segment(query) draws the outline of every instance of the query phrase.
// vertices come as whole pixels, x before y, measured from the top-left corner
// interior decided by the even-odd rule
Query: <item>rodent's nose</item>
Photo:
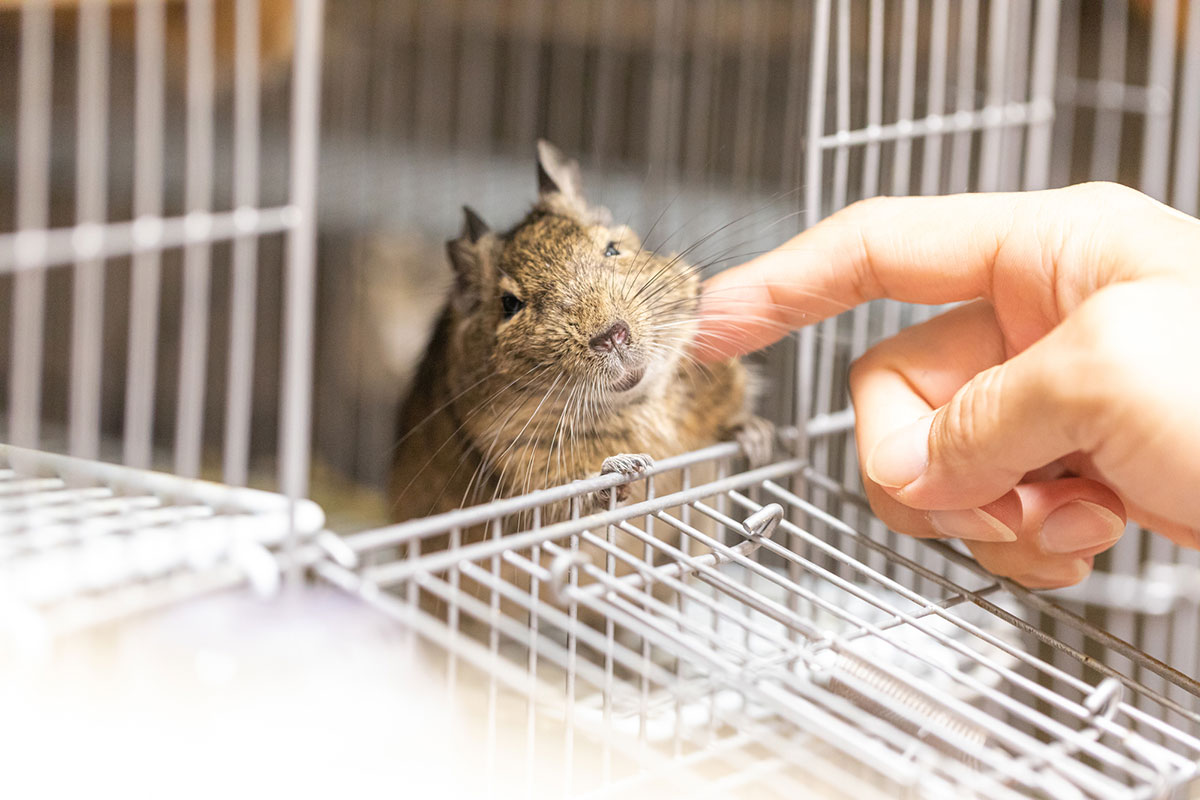
[[[622,320],[618,320],[605,331],[589,339],[589,346],[594,350],[600,352],[610,352],[616,348],[624,346],[629,339],[630,331],[627,323]]]

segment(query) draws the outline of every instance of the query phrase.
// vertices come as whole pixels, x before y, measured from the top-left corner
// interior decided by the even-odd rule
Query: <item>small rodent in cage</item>
[[[732,437],[740,440],[753,464],[768,460],[774,435],[769,423],[753,415],[755,380],[736,358],[702,366],[687,354],[695,334],[700,284],[699,271],[679,256],[646,249],[628,226],[612,224],[609,210],[589,204],[582,193],[579,165],[546,141],[538,142],[539,197],[531,210],[511,231],[495,233],[469,208],[461,235],[446,244],[455,282],[400,414],[390,493],[393,519],[399,521],[603,473],[640,473],[655,459],[683,453]],[[618,486],[618,500],[624,501],[637,491]],[[593,507],[606,505],[610,498],[597,492]]]

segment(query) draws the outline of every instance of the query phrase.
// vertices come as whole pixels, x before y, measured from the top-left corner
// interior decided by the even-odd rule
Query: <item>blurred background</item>
[[[1022,187],[1025,131],[1020,124],[826,151],[818,192],[811,192],[803,156],[813,101],[828,106],[826,133],[949,112],[1024,103],[1034,90],[1035,3],[848,2],[834,7],[826,98],[811,98],[813,6],[784,0],[445,0],[339,0],[326,6],[323,50],[314,430],[314,492],[336,514],[346,506],[352,527],[380,520],[384,512],[376,494],[386,475],[394,413],[446,285],[442,242],[458,231],[460,205],[469,201],[495,226],[515,220],[534,196],[533,141],[543,135],[582,160],[588,194],[669,248],[681,249],[724,225],[695,255],[716,270],[784,240],[802,227],[815,195],[820,216],[863,195]],[[1170,188],[1142,147],[1158,122],[1170,129],[1178,83],[1152,74],[1151,25],[1170,26],[1155,42],[1172,56],[1186,20],[1187,2],[1152,4],[1070,0],[1063,4],[1051,85],[1057,110],[1048,185],[1090,178],[1118,179],[1165,197]],[[45,220],[51,227],[71,227],[80,203],[80,14],[75,2],[53,3]],[[108,221],[134,218],[136,176],[147,147],[137,137],[136,2],[113,2],[107,35],[103,215]],[[280,205],[287,199],[292,6],[284,0],[259,2],[256,203]],[[244,480],[271,487],[278,442],[282,236],[264,236],[258,244],[249,461]],[[167,2],[165,20],[160,208],[168,217],[189,209],[187,25],[185,4]],[[232,246],[212,247],[204,350],[203,473],[219,477],[226,440]],[[213,0],[209,186],[199,192],[212,210],[235,208],[235,2]],[[126,430],[130,335],[130,258],[114,258],[106,268],[99,407],[102,448],[119,459]],[[162,254],[161,299],[154,322],[152,463],[171,467],[180,380],[181,251]],[[48,272],[40,384],[43,444],[66,450],[71,374],[72,270]],[[18,147],[22,25],[17,2],[0,2],[0,234],[17,228]],[[12,277],[0,275],[0,364],[13,362]],[[846,361],[847,337],[826,329]],[[0,370],[0,395],[8,395],[9,369]],[[992,168],[988,148],[1005,156]]]

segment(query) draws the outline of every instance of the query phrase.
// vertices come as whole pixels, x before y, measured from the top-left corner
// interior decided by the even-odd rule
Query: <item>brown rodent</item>
[[[590,205],[582,194],[579,167],[548,142],[538,142],[539,197],[531,211],[509,232],[494,233],[468,208],[462,235],[446,244],[455,282],[401,412],[390,494],[393,519],[400,521],[607,472],[637,473],[651,462],[737,436],[753,462],[770,457],[771,426],[751,413],[753,393],[747,369],[736,359],[702,366],[687,355],[696,326],[700,281],[697,271],[678,258],[645,250],[627,226],[612,226],[608,210]],[[598,497],[591,510],[609,499]]]

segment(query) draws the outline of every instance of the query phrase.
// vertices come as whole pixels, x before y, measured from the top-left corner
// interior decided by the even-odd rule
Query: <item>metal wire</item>
[[[20,22],[20,102],[16,109],[15,228],[0,230],[0,277],[11,284],[11,369],[7,374],[5,442],[84,457],[79,462],[5,445],[0,455],[10,461],[0,492],[0,590],[7,603],[31,607],[47,631],[69,631],[214,588],[267,579],[284,567],[299,571],[300,540],[320,528],[320,510],[306,499],[315,263],[317,140],[323,5],[305,0],[265,8],[255,0],[221,6],[210,0],[188,0],[177,8],[160,0],[138,0],[127,8],[81,1],[68,26],[50,3],[37,0],[0,12],[0,26]],[[263,370],[259,316],[280,293],[257,294],[259,275],[270,263],[260,241],[284,233],[288,241],[285,308],[277,411],[279,457],[258,483],[274,478],[290,499],[187,481],[207,466],[206,444],[223,438],[221,462],[226,483],[240,485],[251,479],[254,384]],[[294,68],[283,164],[289,174],[282,191],[263,192],[264,76],[268,66],[264,25],[290,43],[286,56]],[[223,437],[204,435],[212,417],[215,347],[226,342],[214,328],[213,286],[221,286],[227,262],[230,278]],[[119,458],[138,469],[171,463],[176,478],[103,466],[100,458]],[[226,105],[232,119],[232,186],[223,185]],[[60,78],[72,88],[73,104],[53,94]],[[56,411],[61,374],[70,375],[60,393],[67,401],[60,420]],[[128,310],[125,341],[111,324]],[[62,292],[57,272],[69,273],[69,291]],[[69,349],[59,347],[59,326],[68,332]],[[128,297],[117,295],[129,265]],[[116,405],[123,407],[120,427],[111,423]],[[109,387],[123,383],[119,405]],[[129,140],[133,158],[121,160]]]
[[[476,196],[512,207],[516,153],[542,133],[592,160],[598,194],[682,239],[692,235],[700,207],[726,222],[775,202],[798,212],[714,256],[714,266],[740,259],[864,196],[1032,188],[1088,177],[1119,178],[1194,214],[1200,201],[1200,6],[1160,0],[1141,29],[1126,2],[1104,0],[1091,40],[1092,4],[1046,0],[818,0],[814,3],[606,0],[602,3],[391,2],[370,16],[325,15],[321,0],[296,0],[285,137],[263,120],[263,5],[186,0],[182,53],[168,52],[168,8],[159,0],[137,1],[131,209],[121,217],[119,183],[113,12],[101,2],[80,3],[75,78],[72,214],[57,213],[55,16],[48,1],[21,5],[14,229],[0,233],[0,273],[12,282],[6,440],[48,448],[45,376],[56,366],[47,279],[57,267],[72,276],[65,448],[85,461],[0,447],[0,584],[8,634],[32,648],[41,631],[66,632],[249,579],[266,587],[305,568],[419,632],[442,650],[450,696],[483,693],[483,771],[500,773],[508,734],[524,744],[524,789],[529,796],[644,792],[795,797],[817,786],[846,796],[1155,797],[1186,784],[1200,771],[1198,597],[1182,588],[1200,560],[1131,531],[1094,585],[1141,594],[1144,614],[1099,594],[1039,595],[988,575],[959,549],[887,533],[860,497],[845,370],[873,342],[937,312],[883,302],[801,332],[778,363],[785,455],[751,471],[731,443],[660,461],[644,478],[646,501],[583,515],[584,498],[625,480],[613,474],[341,539],[318,533],[324,521],[308,494],[316,294],[317,170],[322,27],[370,32],[371,52],[342,43],[326,62],[348,61],[321,200],[332,228],[387,216],[444,234],[459,200]],[[195,482],[212,443],[226,484],[249,482],[260,434],[255,379],[278,343],[277,476],[282,496]],[[108,319],[111,269],[131,261],[123,427],[105,426]],[[279,342],[261,285],[273,233],[286,241]],[[120,435],[126,464],[174,463],[175,477],[99,465],[108,437]],[[183,65],[182,149],[171,135],[171,64]],[[233,11],[232,64],[224,64],[217,14]],[[163,286],[182,250],[182,303]],[[386,447],[386,437],[365,424],[349,441]],[[514,697],[525,705],[511,731],[505,711]],[[228,349],[212,323],[228,308]],[[228,262],[228,303],[216,301]],[[279,160],[284,189],[267,177]],[[219,85],[231,66],[231,98]]]
[[[348,570],[319,567],[322,574],[411,622],[414,615],[427,616],[421,627],[443,625],[414,604],[391,600],[416,584],[453,609],[460,625],[441,642],[468,659],[471,642],[487,642],[488,658],[531,673],[511,680],[528,696],[527,682],[547,658],[566,671],[568,696],[529,698],[545,713],[565,713],[577,724],[581,701],[601,709],[600,720],[611,733],[621,707],[640,731],[659,728],[656,708],[675,710],[659,741],[689,742],[718,720],[699,716],[685,726],[686,709],[709,707],[730,692],[749,717],[785,720],[899,784],[932,794],[948,786],[968,787],[985,797],[1032,791],[1083,796],[1144,796],[1191,779],[1199,768],[1200,740],[1137,712],[1127,699],[1101,703],[1097,693],[1114,689],[1075,679],[1020,647],[1021,630],[991,611],[1018,606],[997,596],[1000,585],[950,561],[925,567],[941,588],[937,595],[923,595],[847,554],[845,538],[863,536],[768,478],[745,472],[631,506],[441,552]],[[469,521],[496,529],[531,500],[526,497],[505,507],[481,507],[346,540],[359,555],[434,536]],[[644,543],[644,553],[598,533],[611,525]],[[829,539],[815,536],[798,520],[822,518],[832,529]],[[793,512],[752,501],[747,492],[764,489]],[[816,562],[818,552],[850,568],[846,578]],[[682,520],[683,507],[716,527],[708,532]],[[744,523],[715,507],[722,500],[749,513]],[[590,611],[606,622],[603,629],[581,622],[575,611]],[[1169,706],[1167,699],[1126,678],[1124,685]],[[871,541],[892,563],[907,563],[902,554]],[[646,513],[673,534],[647,532]],[[549,598],[530,590],[531,580],[553,587]],[[554,491],[537,496],[542,506],[560,499]],[[671,540],[691,541],[692,557]],[[633,570],[618,576],[613,562]]]
[[[125,405],[124,460],[130,466],[150,468],[153,434],[157,341],[156,331],[160,306],[161,254],[152,244],[133,256],[130,293],[129,344]],[[134,177],[134,216],[141,220],[160,218],[163,211],[164,86],[165,8],[152,0],[139,0],[136,16],[136,97],[135,144],[139,157]]]
[[[322,529],[325,514],[315,504],[305,500],[294,510],[286,497],[249,489],[240,489],[0,444],[0,605],[25,609],[22,619],[33,619],[47,639],[248,580],[266,594],[279,583],[280,565],[266,548],[279,548],[293,530],[306,539]],[[16,630],[27,641],[30,634]]]

